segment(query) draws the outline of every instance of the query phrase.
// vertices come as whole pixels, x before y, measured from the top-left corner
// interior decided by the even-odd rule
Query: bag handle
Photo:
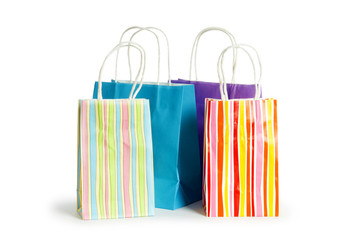
[[[143,27],[134,26],[125,30],[122,34],[120,38],[120,42],[121,42],[125,33],[133,29],[140,29],[134,33],[135,34],[131,35],[130,41],[132,41],[133,37],[137,34],[142,31],[148,31],[155,35],[157,41],[158,47],[158,71],[157,82],[159,85],[160,73],[160,54],[161,56],[160,50],[161,48],[159,38],[156,33],[151,30],[155,30],[161,32],[164,36],[166,41],[167,47],[167,51],[168,59],[167,63],[168,67],[168,81],[169,85],[171,84],[170,67],[170,59],[169,42],[166,34],[161,29],[154,27],[147,27],[143,28]],[[128,62],[130,75],[130,79],[132,82],[132,74],[130,56],[130,46],[128,49]],[[115,76],[115,80],[118,81],[117,74],[118,59],[119,51],[117,51],[116,61]]]
[[[189,77],[190,81],[192,78],[193,56],[194,58],[194,66],[195,78],[196,82],[198,80],[197,67],[197,54],[198,46],[201,36],[205,33],[211,31],[219,31],[225,33],[229,38],[231,42],[231,45],[235,46],[236,45],[236,41],[234,36],[227,30],[223,28],[217,27],[208,27],[199,32],[194,41],[191,53],[190,64]],[[237,50],[233,48],[233,76],[232,81],[234,84],[235,80],[235,74],[234,70],[235,70],[237,54]]]
[[[102,100],[102,81],[101,83],[102,72],[104,68],[106,62],[109,56],[114,52],[123,47],[132,47],[136,49],[140,52],[140,67],[137,74],[135,78],[135,81],[133,85],[130,93],[129,98],[131,100],[135,99],[142,86],[145,69],[146,59],[146,55],[144,50],[139,44],[132,42],[121,42],[110,51],[105,58],[103,62],[99,72],[98,87],[98,100]],[[141,79],[139,85],[135,92],[135,90],[138,80],[138,79],[141,74]]]
[[[254,75],[255,91],[255,95],[254,99],[258,99],[260,95],[260,87],[262,72],[262,67],[260,59],[258,53],[255,48],[249,45],[245,44],[240,44],[236,46],[230,46],[223,50],[219,57],[217,65],[217,70],[219,78],[221,99],[224,100],[228,100],[227,86],[225,80],[223,68],[223,64],[224,58],[226,51],[232,48],[237,50],[240,49],[244,51],[248,56],[252,64],[253,68]],[[245,47],[249,47],[253,49],[255,52],[259,63],[260,71],[259,81],[257,83],[255,62],[254,62],[252,57],[249,52],[245,49]]]

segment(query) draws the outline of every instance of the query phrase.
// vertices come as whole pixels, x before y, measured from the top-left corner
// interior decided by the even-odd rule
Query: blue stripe
[[[147,168],[146,172],[147,180],[148,204],[148,215],[150,216],[154,215],[154,211],[155,207],[154,197],[153,168],[152,147],[152,142],[151,123],[149,103],[147,100],[143,100],[144,104],[144,132],[146,147],[146,164]]]
[[[118,215],[121,219],[123,216],[122,202],[121,189],[121,179],[120,152],[120,142],[122,141],[120,138],[120,128],[121,120],[120,109],[120,105],[119,101],[115,101],[116,111],[116,129],[117,149],[117,190],[118,194],[117,198],[118,210]]]
[[[96,122],[95,115],[95,107],[94,100],[90,100],[90,116],[89,120],[90,138],[90,161],[91,193],[91,219],[98,219],[97,214],[96,195],[96,144],[96,131],[95,120]]]
[[[81,115],[81,100],[79,100],[79,117],[78,115],[79,122],[78,126],[79,132],[78,142],[79,140],[78,147],[78,161],[77,178],[77,208],[78,210],[81,206],[80,198],[79,193],[80,176],[81,162],[80,158],[81,156],[81,123],[80,119]]]
[[[134,216],[137,216],[136,194],[136,152],[136,148],[135,131],[134,133],[135,128],[134,107],[134,102],[136,101],[130,101],[129,103],[131,106],[131,126],[129,126],[131,130],[131,134],[132,158],[132,184],[133,196],[133,200]]]

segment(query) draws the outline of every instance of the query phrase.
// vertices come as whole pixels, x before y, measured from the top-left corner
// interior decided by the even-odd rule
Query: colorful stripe
[[[218,156],[217,157],[217,176],[218,180],[217,187],[218,209],[217,207],[218,212],[218,216],[220,217],[224,216],[223,195],[223,191],[222,187],[223,183],[223,176],[224,154],[224,114],[223,103],[224,102],[220,101],[217,106],[218,110],[217,131],[217,146],[218,144],[217,152]]]
[[[255,119],[256,127],[256,193],[256,216],[258,217],[262,217],[263,215],[262,196],[262,192],[263,160],[263,121],[261,111],[261,101],[257,101],[255,102],[256,106],[256,116],[255,114],[256,120]]]
[[[233,145],[234,146],[233,153],[234,159],[233,163],[234,163],[233,167],[234,175],[234,203],[234,216],[239,216],[240,198],[240,187],[239,166],[239,155],[238,151],[239,147],[239,144],[237,144],[238,140],[239,111],[239,103],[240,102],[237,101],[233,102],[234,107],[233,114],[233,118],[237,121],[233,121],[234,125],[233,132],[234,132]]]
[[[146,201],[147,209],[146,215],[150,216],[154,215],[154,186],[153,182],[154,177],[153,173],[153,152],[151,147],[146,147],[148,146],[152,146],[152,141],[151,126],[150,121],[143,121],[144,127],[144,132],[146,156],[145,166],[146,168],[146,182],[145,186],[147,193],[147,197]],[[143,118],[144,120],[148,119],[149,120],[151,119],[148,101],[143,101]]]
[[[204,146],[205,151],[204,158],[204,176],[203,180],[205,212],[207,216],[213,217],[218,216],[270,216],[279,216],[278,162],[277,115],[277,104],[275,99],[253,100],[232,100],[226,101],[220,100],[206,99],[205,133]]]
[[[224,133],[225,131],[224,138],[224,155],[224,172],[223,170],[224,178],[224,206],[225,210],[224,212],[224,216],[229,216],[229,189],[228,185],[229,181],[229,154],[230,153],[229,148],[230,143],[229,140],[229,131],[230,127],[229,124],[230,120],[227,116],[225,119]],[[225,101],[227,102],[224,102],[224,115],[229,112],[229,102]]]
[[[250,108],[250,102],[252,101],[247,101],[246,104],[246,119],[247,147],[247,167],[246,171],[247,177],[246,175],[247,181],[247,190],[246,192],[247,214],[246,214],[249,218],[251,215],[251,190],[250,192],[251,186],[251,182],[250,184],[251,179],[250,178],[251,168],[250,163],[251,165],[251,127]]]
[[[153,171],[152,141],[151,126],[148,100],[80,100],[78,111],[78,176],[77,195],[78,201],[77,210],[83,219],[96,219],[147,216],[154,214]],[[136,191],[137,202],[132,197]]]
[[[216,102],[211,102],[211,104],[209,104],[211,110],[208,115],[207,115],[207,119],[210,119],[208,127],[209,128],[211,129],[211,135],[209,135],[209,145],[205,147],[207,148],[211,145],[210,171],[206,174],[210,175],[209,179],[211,179],[211,187],[210,200],[211,216],[216,218],[217,214],[217,184],[218,186],[217,179],[217,148],[216,141],[211,142],[210,139],[216,139],[217,135],[217,114],[216,116],[217,110],[217,106]],[[211,118],[208,117],[209,116],[211,116]],[[208,193],[209,195],[209,190]]]

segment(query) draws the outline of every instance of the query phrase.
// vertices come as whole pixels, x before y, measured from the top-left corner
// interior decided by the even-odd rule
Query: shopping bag
[[[173,210],[187,205],[202,199],[202,181],[201,172],[202,167],[199,155],[198,135],[197,124],[195,98],[194,85],[172,84],[169,79],[168,83],[156,82],[145,82],[136,97],[149,99],[151,112],[152,131],[154,162],[155,196],[155,203],[157,208],[160,208]],[[133,86],[133,83],[129,81],[114,81],[103,83],[103,98],[111,98],[120,99],[128,97]],[[98,86],[97,83],[94,88],[94,98],[96,98]],[[168,67],[168,77],[170,71]]]
[[[78,123],[78,157],[77,210],[83,220],[96,219],[123,218],[154,215],[154,190],[152,136],[149,100],[135,98],[142,84],[142,79],[139,87],[133,92],[136,86],[137,78],[130,94],[127,99],[109,99],[103,100],[101,96],[101,74],[105,63],[109,55],[119,48],[126,46],[130,46],[139,50],[141,54],[141,61],[145,59],[144,50],[137,44],[130,42],[123,42],[115,47],[106,57],[101,68],[98,83],[98,99],[86,100],[79,100]],[[145,61],[143,61],[139,71],[143,77]]]
[[[222,28],[211,27],[202,30],[197,36],[193,45],[191,56],[190,65],[190,71],[189,80],[180,79],[171,81],[172,83],[183,84],[194,84],[195,89],[197,116],[198,131],[200,154],[202,160],[203,153],[204,124],[204,120],[205,98],[220,98],[219,83],[217,82],[212,82],[202,81],[198,80],[196,65],[197,47],[201,36],[206,32],[214,30],[221,31],[227,34],[230,40],[232,45],[236,45],[236,41],[234,37],[231,33],[226,30]],[[254,85],[250,84],[238,84],[234,82],[234,75],[235,71],[233,70],[233,80],[232,83],[227,83],[227,92],[231,98],[251,98],[255,96],[255,89]],[[237,51],[236,53],[234,48],[233,69],[235,69]],[[192,80],[192,73],[193,63],[194,61],[195,79],[196,80]]]
[[[224,77],[219,77],[221,85],[220,84],[221,99],[206,99],[205,116],[204,153],[203,175],[204,195],[203,200],[206,216],[213,217],[243,216],[254,217],[270,217],[279,215],[278,156],[278,146],[277,99],[259,99],[259,89],[255,79],[256,95],[251,99],[228,99]],[[230,47],[222,52],[218,65],[222,65],[224,54]]]

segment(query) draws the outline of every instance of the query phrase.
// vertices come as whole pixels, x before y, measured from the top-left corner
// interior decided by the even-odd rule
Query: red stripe
[[[224,216],[223,207],[223,201],[222,184],[223,172],[223,168],[224,140],[223,130],[224,126],[224,120],[223,101],[218,101],[218,152],[218,164],[217,162],[218,168],[218,194],[217,192],[218,198],[218,216],[220,217]]]
[[[274,135],[275,153],[275,194],[276,192],[275,201],[275,216],[279,216],[279,191],[278,172],[278,135],[277,108],[277,102],[278,101],[274,100]]]
[[[266,112],[265,100],[262,100],[263,114],[263,124],[264,142],[264,158],[263,177],[263,196],[264,212],[264,216],[267,217],[268,216],[267,211],[267,168],[268,150],[268,146],[267,131]]]
[[[255,119],[253,113],[253,103],[251,100],[252,112],[251,116],[252,122],[252,140],[251,138],[252,144],[252,149],[251,168],[251,200],[252,212],[252,216],[255,216],[255,212],[254,195],[255,190],[254,187],[254,168],[255,170],[254,163],[254,153],[255,135]]]
[[[250,145],[250,132],[251,128],[250,126],[251,122],[250,115],[250,101],[246,101],[246,121],[247,139],[247,175],[246,173],[247,181],[246,195],[247,207],[247,214],[246,214],[249,218],[251,215],[250,195],[251,194],[250,187]]]
[[[234,215],[235,217],[239,216],[240,195],[239,171],[239,166],[238,145],[238,124],[239,114],[238,116],[239,110],[239,103],[238,101],[234,101],[234,122],[233,120],[234,128],[233,132],[234,136],[234,144],[233,148],[234,154]]]

